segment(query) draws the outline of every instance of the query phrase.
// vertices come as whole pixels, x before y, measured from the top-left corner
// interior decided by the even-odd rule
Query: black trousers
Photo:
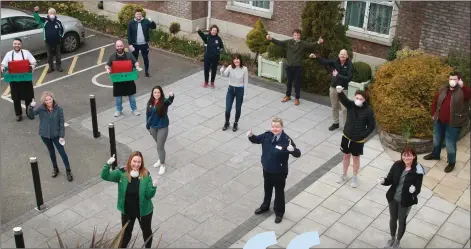
[[[218,54],[217,56],[207,57],[204,58],[204,72],[205,82],[209,82],[209,80],[209,73],[211,69],[211,80],[210,82],[214,82],[216,77],[217,69],[219,63],[220,57]]]
[[[135,49],[132,53],[136,59],[137,61],[139,57],[139,51],[142,54],[146,73],[149,71],[149,60],[148,55],[150,50],[148,44],[143,44],[139,45],[135,44],[133,46]]]
[[[139,217],[134,217],[122,214],[121,221],[122,219],[122,226],[124,226],[129,220],[129,223],[125,230],[122,242],[120,248],[127,248],[129,242],[130,242],[132,235],[132,233],[136,218],[138,219],[142,231],[144,242],[150,237],[151,237],[147,244],[146,243],[145,248],[151,248],[152,242],[152,231],[151,224],[153,212],[151,212],[151,213],[145,216]]]
[[[302,67],[296,66],[292,66],[294,67],[286,67],[287,79],[287,83],[286,96],[290,97],[291,96],[293,80],[295,83],[295,95],[296,99],[300,98],[301,77],[302,71]]]
[[[53,68],[53,61],[55,55],[56,63],[56,67],[60,67],[61,65],[61,43],[59,42],[55,45],[51,45],[46,43],[47,47],[47,49],[48,63],[50,68]]]
[[[22,114],[21,100],[13,100],[13,103],[16,116],[21,116]],[[27,109],[31,102],[31,100],[25,100],[26,112],[27,110]]]
[[[397,231],[397,240],[401,240],[405,232],[406,228],[406,223],[407,217],[410,211],[411,207],[405,207],[395,200],[393,200],[389,203],[390,219],[390,233],[393,238],[396,234],[396,229]],[[398,226],[398,222],[399,224],[399,229]]]
[[[269,173],[264,170],[263,172],[264,182],[264,191],[265,193],[263,202],[260,209],[264,210],[268,210],[270,206],[271,200],[272,198],[273,188],[275,189],[274,212],[276,216],[283,216],[285,212],[285,195],[284,190],[286,183],[287,173],[276,173],[278,174]]]

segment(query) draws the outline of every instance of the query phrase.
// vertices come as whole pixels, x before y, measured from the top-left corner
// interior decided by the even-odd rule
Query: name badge
[[[58,29],[58,25],[55,25],[55,28]]]
[[[218,44],[218,40],[215,40],[215,43]]]
[[[278,145],[275,147],[275,148],[279,150],[282,150],[282,147]]]

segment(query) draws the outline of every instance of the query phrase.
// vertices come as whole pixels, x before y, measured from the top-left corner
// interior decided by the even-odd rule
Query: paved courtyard
[[[141,116],[131,116],[128,102],[123,103],[125,115],[113,118],[114,108],[98,113],[99,131],[106,137],[109,123],[115,123],[117,141],[143,153],[145,163],[159,183],[154,202],[153,228],[157,230],[153,247],[162,233],[161,247],[180,248],[191,248],[226,247],[241,248],[250,237],[263,231],[275,231],[278,239],[277,247],[286,247],[290,240],[302,232],[319,231],[322,247],[383,247],[388,237],[388,213],[385,195],[387,188],[376,184],[377,177],[386,175],[393,161],[399,158],[396,153],[383,149],[376,135],[367,142],[361,164],[358,189],[351,189],[348,183],[341,185],[335,183],[341,171],[340,131],[329,131],[331,111],[330,107],[303,100],[299,106],[294,106],[293,102],[280,103],[283,94],[254,85],[249,86],[237,132],[221,130],[224,120],[225,96],[227,88],[227,80],[218,76],[215,89],[201,87],[202,71],[164,87],[165,94],[170,90],[175,93],[175,101],[169,110],[170,126],[166,145],[168,170],[160,177],[152,166],[157,159],[156,144],[145,128],[145,106],[150,94],[137,97]],[[402,247],[469,247],[470,230],[469,197],[469,143],[460,142],[461,151],[467,152],[467,158],[460,156],[458,160],[463,164],[451,174],[462,182],[447,175],[437,180],[434,187],[424,185],[419,196],[419,205],[412,207],[406,234],[402,242]],[[116,207],[117,186],[113,183],[98,181],[95,185],[68,197],[62,202],[18,225],[24,228],[26,247],[58,247],[54,229],[57,229],[68,247],[90,241],[94,226],[101,233],[109,223],[112,233],[120,230],[120,214]],[[284,120],[286,131],[295,141],[302,154],[299,159],[291,158],[286,197],[288,203],[283,223],[275,224],[272,212],[257,216],[252,213],[259,206],[263,196],[262,171],[260,161],[261,145],[252,145],[246,137],[247,130],[251,128],[256,135],[267,130],[273,116],[279,116]],[[442,190],[434,191],[441,184],[460,193],[455,201],[445,198]],[[82,129],[90,133],[92,120],[85,118],[70,126],[75,129]],[[2,247],[14,247],[11,229],[4,232],[1,237]],[[441,162],[427,164],[427,176],[440,168]],[[127,155],[118,155],[118,163],[122,164]],[[104,162],[97,162],[97,175],[100,171]],[[137,222],[133,234],[141,233]],[[142,238],[138,238],[137,246],[142,246]]]

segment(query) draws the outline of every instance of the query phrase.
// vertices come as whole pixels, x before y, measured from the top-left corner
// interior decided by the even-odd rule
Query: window
[[[260,1],[240,1],[232,0],[227,3],[226,9],[239,12],[262,17],[269,19],[272,18],[274,1],[266,1],[268,0]]]
[[[7,18],[3,18],[2,20],[1,18],[1,35],[5,35],[10,34],[15,32],[14,28],[11,24],[9,20]]]
[[[392,34],[391,33],[393,18],[393,13],[395,10],[393,1],[374,2],[364,1],[347,1],[343,4],[346,11],[345,16],[344,23],[348,25],[350,30],[364,33],[385,38],[389,38]]]
[[[234,5],[243,7],[256,10],[265,11],[269,11],[270,9],[270,1],[234,1]]]
[[[31,17],[21,16],[22,17],[17,17],[13,18],[13,24],[15,25],[19,32],[32,30],[41,28],[41,26],[35,19]]]

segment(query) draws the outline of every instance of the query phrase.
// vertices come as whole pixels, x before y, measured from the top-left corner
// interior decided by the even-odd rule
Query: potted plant
[[[258,75],[263,77],[275,79],[281,83],[285,78],[285,64],[284,57],[286,53],[284,49],[272,43],[270,43],[267,48],[267,52],[266,56],[259,56],[258,61]]]
[[[357,90],[360,90],[365,91],[366,89],[369,85],[371,81],[372,77],[372,72],[371,68],[368,63],[363,62],[359,61],[353,63],[353,66],[352,79],[349,84],[348,91],[348,97],[353,100],[354,95]]]

